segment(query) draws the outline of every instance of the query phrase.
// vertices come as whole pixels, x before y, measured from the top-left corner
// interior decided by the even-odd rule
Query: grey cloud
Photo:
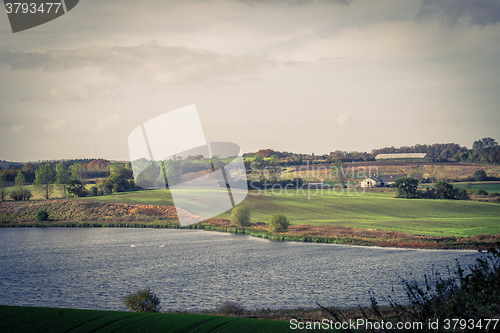
[[[425,0],[422,5],[420,11],[416,16],[418,19],[425,18],[438,19],[447,24],[456,25],[461,22],[465,22],[471,25],[476,25],[483,26],[492,25],[500,22],[500,0]]]
[[[177,84],[200,82],[212,79],[221,79],[238,76],[245,76],[259,74],[262,69],[278,65],[278,61],[259,55],[245,55],[241,56],[225,55],[209,51],[192,49],[180,47],[163,46],[154,42],[137,46],[102,48],[94,46],[83,49],[61,51],[57,50],[48,51],[44,53],[16,51],[8,51],[0,52],[0,65],[6,65],[12,70],[33,70],[40,69],[51,72],[64,72],[84,68],[97,68],[101,74],[121,80],[151,81],[156,83]]]

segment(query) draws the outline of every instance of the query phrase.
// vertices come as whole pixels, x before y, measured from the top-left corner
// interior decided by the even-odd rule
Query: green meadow
[[[500,233],[500,204],[469,201],[445,200],[407,199],[394,198],[394,193],[372,192],[368,191],[361,195],[345,191],[341,196],[324,190],[315,194],[314,188],[310,194],[290,189],[288,194],[277,191],[273,194],[269,189],[266,194],[251,191],[242,204],[250,208],[252,215],[252,222],[268,222],[270,217],[275,214],[284,214],[289,218],[292,224],[307,224],[312,226],[331,225],[364,229],[375,229],[387,231],[395,231],[417,235],[438,236],[453,236],[460,237]],[[168,190],[153,190],[120,193],[99,197],[81,198],[85,200],[103,202],[154,205],[174,205]],[[208,196],[210,192],[199,192],[199,205],[207,204],[203,199]],[[230,219],[230,210],[217,217]]]
[[[55,333],[70,332],[74,333],[85,332],[105,333],[110,332],[130,332],[134,333],[147,332],[168,332],[172,333],[193,332],[203,333],[208,332],[235,332],[250,333],[257,332],[268,333],[290,332],[290,323],[286,321],[277,321],[260,319],[220,316],[180,313],[143,313],[116,311],[83,310],[55,308],[44,308],[9,306],[0,305],[0,332],[6,333],[10,332],[14,333],[49,332]]]

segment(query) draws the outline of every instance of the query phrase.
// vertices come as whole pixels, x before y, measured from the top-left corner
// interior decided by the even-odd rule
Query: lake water
[[[418,281],[424,281],[424,274],[430,275],[432,270],[448,275],[448,267],[453,271],[458,260],[465,266],[473,262],[479,255],[476,251],[410,250],[288,242],[275,242],[247,236],[197,230],[188,230],[117,228],[0,228],[0,304],[110,310],[125,310],[121,297],[131,291],[151,287],[161,300],[163,309],[193,310],[210,309],[227,300],[238,302],[247,308],[274,308],[316,307],[316,301],[322,305],[353,306],[369,304],[369,291],[374,292],[383,305],[386,296],[391,295],[394,286],[395,296],[403,300],[404,293],[399,278],[414,278]]]

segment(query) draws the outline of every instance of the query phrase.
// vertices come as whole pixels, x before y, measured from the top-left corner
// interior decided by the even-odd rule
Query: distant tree
[[[21,170],[25,176],[27,182],[33,182],[35,177],[35,174],[36,166],[30,162],[28,162],[24,164]]]
[[[231,222],[232,222],[240,226],[246,226],[250,225],[251,212],[247,206],[238,206],[234,208],[233,207],[231,214]]]
[[[486,149],[498,146],[498,144],[494,139],[490,137],[486,137],[473,143],[473,149]]]
[[[65,198],[67,195],[67,185],[69,184],[71,177],[71,173],[70,171],[64,162],[61,162],[56,165],[56,183],[60,188],[63,197]]]
[[[486,172],[483,170],[476,170],[473,175],[474,179],[477,181],[482,181],[487,179],[488,178]]]
[[[4,201],[6,197],[6,191],[5,189],[7,185],[6,180],[6,175],[4,172],[0,172],[0,197],[1,201]]]
[[[343,160],[337,160],[334,167],[335,170],[332,169],[332,174],[333,178],[337,179],[338,183],[340,183],[343,188],[347,187],[346,186],[347,180],[348,170],[344,170]]]
[[[266,168],[269,172],[270,177],[274,184],[275,183],[276,183],[278,179],[278,174],[281,170],[280,162],[278,156],[276,155],[272,155],[268,161],[268,165]]]
[[[128,189],[130,184],[128,179],[132,178],[132,170],[128,168],[122,163],[115,163],[110,166],[110,175],[107,179],[110,181],[115,192],[120,192]]]
[[[417,179],[410,177],[405,177],[397,179],[396,180],[391,186],[395,188],[397,193],[397,197],[400,198],[411,198],[416,197],[419,184],[419,182]]]
[[[455,197],[455,191],[454,186],[446,182],[437,182],[435,186],[435,189],[437,198],[446,199],[454,199]]]
[[[85,197],[87,196],[87,192],[83,183],[79,180],[72,179],[69,183],[67,187],[67,190],[69,194],[73,197]]]
[[[73,164],[70,169],[71,171],[71,177],[73,180],[77,180],[81,182],[83,185],[85,178],[86,168],[84,164],[82,162],[78,162],[74,164]]]
[[[260,182],[264,181],[265,177],[264,170],[264,159],[262,155],[260,154],[256,154],[251,164],[251,168],[253,172],[254,171],[258,173],[259,177]]]
[[[14,201],[18,201],[29,200],[32,196],[32,195],[31,191],[24,186],[26,180],[23,173],[19,169],[18,172],[15,178],[15,184],[14,189],[10,192],[10,196]]]
[[[160,312],[161,308],[160,304],[161,302],[155,294],[149,288],[141,290],[134,293],[130,293],[123,297],[123,301],[126,307],[131,310],[137,312]]]
[[[166,177],[166,184],[167,186],[171,186],[179,184],[182,182],[183,166],[183,164],[181,160],[166,160],[168,161],[164,161],[162,165],[162,169]]]
[[[289,224],[290,224],[288,219],[284,215],[278,214],[279,215],[274,215],[270,218],[269,225],[269,231],[274,232],[286,232],[288,229]]]
[[[53,191],[55,178],[55,175],[49,162],[41,165],[36,169],[35,173],[35,177],[34,184],[42,193],[45,199],[49,199],[50,195]]]
[[[97,196],[98,194],[98,187],[94,186],[93,185],[90,189],[90,192],[91,196]]]
[[[19,170],[15,178],[15,186],[19,186],[20,187],[25,185],[26,181],[26,179],[24,175],[21,170]]]

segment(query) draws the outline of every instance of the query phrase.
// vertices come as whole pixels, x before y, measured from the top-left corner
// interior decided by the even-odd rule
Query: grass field
[[[290,323],[285,321],[277,321],[260,319],[190,314],[150,313],[140,313],[116,311],[107,311],[28,307],[8,306],[0,305],[0,332],[26,333],[35,332],[70,332],[74,333],[93,332],[99,333],[112,332],[130,332],[134,333],[145,332],[168,332],[172,333],[193,332],[250,332],[267,332],[271,333],[290,332]]]
[[[284,214],[289,218],[292,224],[308,224],[313,226],[328,225],[366,229],[377,229],[387,231],[395,231],[417,235],[440,236],[452,236],[461,237],[500,233],[500,205],[496,204],[467,201],[444,200],[404,199],[394,198],[394,193],[367,192],[362,195],[333,195],[326,192],[322,194],[307,196],[300,192],[296,194],[295,190],[289,190],[294,195],[287,195],[283,193],[279,195],[256,195],[256,192],[251,192],[242,204],[249,206],[252,213],[252,222],[268,222],[270,217],[274,214]],[[86,198],[81,199],[90,201],[136,204],[173,205],[172,199],[167,190],[157,190],[155,191],[140,191],[116,194],[107,196]],[[218,216],[226,219],[230,219],[230,211]],[[202,205],[204,200],[199,200]]]
[[[500,193],[500,183],[471,183],[471,187],[473,190],[480,189],[485,191],[489,193],[493,193],[496,192]],[[452,183],[454,187],[462,188],[466,188],[466,186],[470,183],[464,182],[460,182],[462,183]]]

